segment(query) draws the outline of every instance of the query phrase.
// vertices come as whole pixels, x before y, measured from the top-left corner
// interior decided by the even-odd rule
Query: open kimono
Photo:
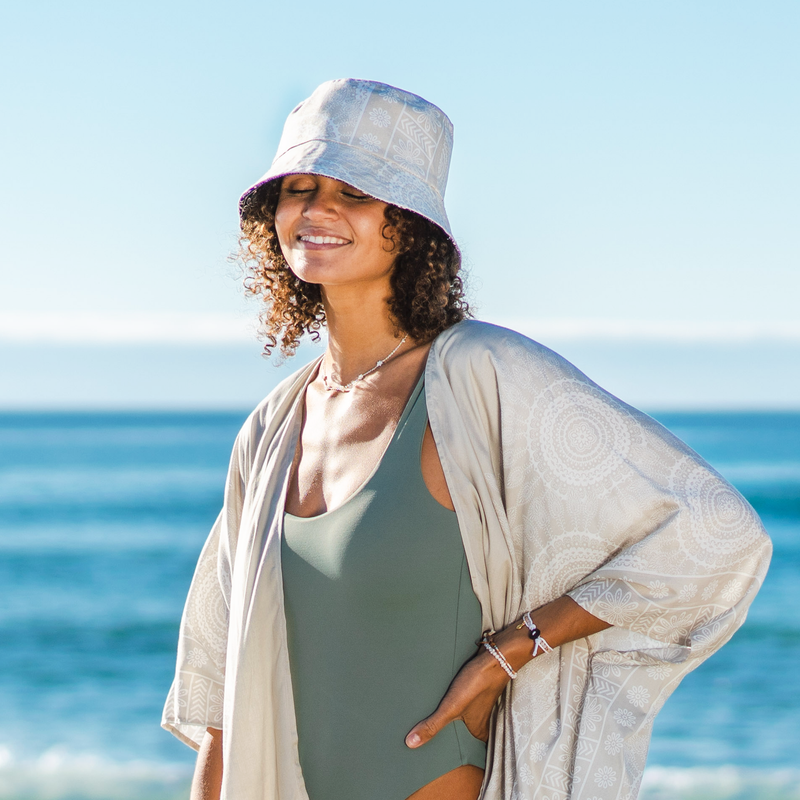
[[[741,623],[767,569],[771,546],[753,510],[739,494],[693,452],[652,419],[612,397],[554,352],[512,331],[468,320],[444,332],[434,342],[426,362],[425,381],[429,420],[455,508],[484,627],[503,628],[522,614],[565,594],[613,627],[538,657],[523,668],[499,701],[490,742],[483,793],[484,800],[612,800],[637,797],[655,714],[683,676],[728,640]],[[250,416],[234,444],[222,510],[199,559],[181,624],[176,677],[165,706],[162,725],[196,749],[207,726],[224,729],[223,800],[307,800],[299,764],[283,604],[280,545],[285,492],[301,424],[303,390],[316,371],[316,360],[280,384]]]

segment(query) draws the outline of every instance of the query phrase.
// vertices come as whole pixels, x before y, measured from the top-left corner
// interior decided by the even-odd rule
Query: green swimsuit
[[[438,777],[462,765],[485,766],[485,745],[470,735],[462,721],[451,723],[426,745],[411,751],[403,740],[413,725],[433,712],[462,664],[474,655],[481,630],[481,609],[472,589],[456,515],[433,499],[424,483],[419,460],[427,418],[422,378],[411,396],[383,458],[369,480],[339,508],[308,519],[285,514],[282,547],[282,567],[289,650],[302,772],[310,800],[402,800]]]

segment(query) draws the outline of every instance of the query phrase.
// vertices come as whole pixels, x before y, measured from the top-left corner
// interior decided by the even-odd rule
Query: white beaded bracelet
[[[512,680],[517,677],[517,672],[513,668],[499,649],[493,639],[494,630],[486,630],[483,634],[479,643],[497,660],[499,664]]]

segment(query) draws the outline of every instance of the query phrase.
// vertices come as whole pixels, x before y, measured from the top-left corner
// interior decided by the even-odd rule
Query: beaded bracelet
[[[517,631],[524,626],[528,628],[530,637],[534,643],[532,657],[535,657],[540,651],[548,653],[553,651],[553,648],[549,645],[541,634],[541,632],[537,625],[533,622],[530,612],[526,612],[523,616],[523,622],[516,626]]]
[[[483,646],[498,662],[502,668],[512,680],[517,677],[517,673],[512,667],[495,643],[493,636],[496,631],[492,629],[483,632],[482,637],[478,644]]]

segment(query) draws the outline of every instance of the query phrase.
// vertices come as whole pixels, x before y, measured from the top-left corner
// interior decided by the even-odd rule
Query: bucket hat
[[[276,155],[268,172],[242,195],[239,206],[241,216],[245,214],[258,187],[289,174],[312,173],[342,181],[380,200],[417,213],[439,226],[453,239],[443,200],[447,180],[453,141],[453,126],[447,116],[436,106],[416,95],[382,83],[355,79],[339,79],[323,83],[291,112],[286,122]]]

